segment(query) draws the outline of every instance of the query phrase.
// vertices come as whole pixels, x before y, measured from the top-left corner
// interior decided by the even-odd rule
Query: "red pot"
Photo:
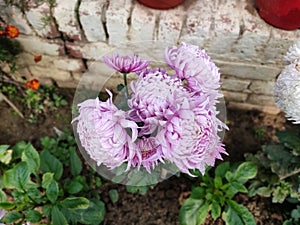
[[[155,9],[168,9],[173,8],[181,4],[184,0],[139,0],[137,1],[144,5]]]
[[[300,0],[256,0],[255,4],[259,14],[265,21],[274,26],[282,29],[289,30],[293,30],[299,28],[300,28]]]

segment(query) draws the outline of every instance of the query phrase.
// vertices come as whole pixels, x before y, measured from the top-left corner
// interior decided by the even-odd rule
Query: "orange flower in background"
[[[2,36],[6,36],[4,35],[6,34],[4,30],[0,30],[0,37]]]
[[[26,81],[25,86],[25,87],[29,89],[36,90],[40,87],[40,83],[37,79],[34,79]]]
[[[13,38],[15,38],[19,36],[19,31],[17,27],[11,25],[7,25],[5,28],[5,33],[8,37]]]
[[[35,55],[34,58],[34,60],[36,63],[42,60],[42,55]]]

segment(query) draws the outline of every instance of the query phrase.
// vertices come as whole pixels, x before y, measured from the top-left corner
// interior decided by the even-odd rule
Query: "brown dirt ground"
[[[179,209],[183,199],[187,197],[191,188],[191,180],[183,176],[181,177],[173,177],[159,184],[144,195],[128,193],[123,185],[110,184],[107,188],[116,188],[119,193],[119,198],[118,202],[114,204],[110,201],[107,193],[109,189],[101,190],[103,199],[106,203],[107,213],[103,225],[175,225],[179,224],[178,219]],[[224,143],[229,154],[223,160],[236,161],[242,161],[244,153],[249,152],[253,153],[259,150],[263,144],[271,140],[275,140],[274,134],[276,130],[282,130],[287,124],[286,120],[283,114],[275,115],[268,115],[263,113],[252,111],[244,111],[229,109],[227,111],[227,122],[230,130],[225,133]],[[38,148],[39,144],[39,137],[55,135],[53,127],[60,129],[71,128],[70,124],[71,118],[71,106],[74,90],[62,89],[57,90],[67,99],[70,104],[53,112],[46,112],[39,120],[37,124],[31,124],[17,116],[12,110],[4,101],[0,102],[0,144],[10,144],[12,145],[21,140],[30,141]],[[271,204],[270,199],[266,198],[257,197],[250,198],[245,195],[237,195],[237,201],[245,205],[254,215],[258,225],[278,225],[283,223],[282,205]],[[214,221],[209,217],[204,225],[224,225],[221,219]],[[23,112],[28,116],[28,112],[22,107],[18,105]]]

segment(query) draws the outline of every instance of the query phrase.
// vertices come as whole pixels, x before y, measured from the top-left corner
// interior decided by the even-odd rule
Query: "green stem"
[[[128,100],[129,96],[129,93],[127,83],[127,73],[122,73],[123,75],[124,84],[126,93],[126,97]]]

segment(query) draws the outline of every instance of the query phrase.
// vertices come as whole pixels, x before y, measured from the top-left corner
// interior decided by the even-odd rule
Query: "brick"
[[[262,20],[258,14],[256,9],[254,8],[254,4],[252,4],[247,0],[240,0],[241,7],[243,11],[241,18],[241,35],[238,40],[238,42],[234,44],[233,49],[234,54],[239,61],[250,62],[261,62],[265,61],[263,52],[266,45],[270,38],[271,33],[271,29],[269,25],[262,21]]]
[[[80,21],[86,37],[88,41],[93,42],[104,41],[106,40],[106,36],[103,24],[104,13],[105,13],[104,7],[106,7],[106,0],[82,0],[79,9],[79,15]]]
[[[222,81],[221,88],[225,90],[240,92],[245,92],[248,88],[249,85],[251,81],[249,80],[243,80],[232,77],[224,76],[222,76]]]
[[[67,81],[71,79],[71,74],[70,72],[61,70],[54,67],[55,66],[49,67],[31,66],[30,65],[29,69],[32,75],[33,76],[40,79],[41,78],[51,78],[55,80],[56,81],[60,80],[61,81]]]
[[[240,109],[243,110],[252,111],[254,110],[263,112],[268,114],[275,115],[279,114],[281,110],[274,106],[268,106],[256,105],[247,103],[233,102],[229,102],[227,105],[228,108]]]
[[[239,37],[240,33],[240,10],[238,2],[240,0],[233,0],[227,1],[217,0],[218,3],[214,13],[214,24],[213,29],[209,37],[208,52],[214,56],[214,55],[220,59],[227,59],[231,51],[232,45],[236,42]]]
[[[15,26],[19,29],[20,33],[28,35],[30,35],[34,33],[28,24],[25,17],[19,8],[18,8],[14,6],[8,6],[2,3],[1,5],[0,3],[1,18],[8,24],[14,25]]]
[[[59,56],[61,57],[54,56],[42,55],[42,60],[38,62],[34,62],[34,55],[29,53],[25,53],[18,54],[18,64],[26,66],[37,65],[41,67],[55,67],[58,69],[75,72],[85,71],[85,67],[81,59],[76,59],[70,58],[66,56]]]
[[[264,63],[276,64],[283,65],[284,63],[283,58],[286,53],[291,45],[297,40],[300,38],[300,31],[299,29],[294,31],[287,31],[275,28],[276,27],[271,27],[271,38],[268,43],[264,51],[264,56],[265,58]]]
[[[34,36],[26,36],[22,35],[17,38],[17,39],[20,43],[25,51],[29,52],[36,55],[41,54],[51,55],[56,56],[62,55],[65,53],[64,50],[64,45],[63,41],[59,40],[50,40],[44,39]]]
[[[261,95],[255,94],[251,94],[248,99],[247,102],[248,103],[258,105],[273,105],[273,106],[275,105],[274,101],[274,97],[272,96]]]
[[[66,46],[68,50],[72,56],[78,58],[82,58],[96,60],[100,60],[103,55],[108,53],[113,50],[113,48],[107,44],[103,42],[83,43],[77,42],[71,43],[73,42],[66,42]]]
[[[252,81],[250,86],[249,88],[252,92],[256,94],[260,94],[273,95],[274,81]]]
[[[69,1],[63,0],[56,0],[56,4],[53,11],[53,15],[55,18],[58,25],[58,29],[63,33],[69,38],[75,40],[80,40],[82,39],[79,25],[77,19],[76,10],[77,12],[77,0],[67,0]]]
[[[118,45],[123,43],[126,42],[127,38],[128,28],[129,28],[128,24],[128,20],[130,17],[131,4],[132,4],[131,0],[119,0],[117,1],[109,1],[109,5],[107,10],[106,13],[106,19],[107,29],[109,37],[109,41],[108,39],[110,45]]]
[[[245,102],[247,100],[248,96],[248,94],[239,92],[232,92],[226,91],[222,91],[224,95],[225,100],[229,102],[232,101],[241,102]]]
[[[179,40],[180,35],[183,24],[184,18],[186,17],[184,13],[182,11],[184,6],[180,6],[173,9],[162,11],[162,12],[159,17],[159,19],[158,40],[162,41],[166,41],[171,43],[176,44]]]
[[[215,6],[214,7],[214,2],[210,0],[198,0],[200,1],[195,1],[186,9],[187,15],[186,21],[182,31],[182,34],[180,38],[180,41],[186,42],[188,43],[197,45],[203,47],[210,38],[210,34],[211,28],[213,24],[214,19],[214,15],[213,10]]]
[[[274,66],[259,65],[257,64],[251,63],[229,62],[214,60],[216,64],[220,69],[221,74],[223,74],[235,76],[239,78],[246,79],[262,80],[269,81],[274,80],[275,77],[280,73],[281,69],[281,68]]]
[[[60,36],[60,34],[57,29],[51,14],[50,4],[45,2],[41,4],[33,7],[31,7],[27,10],[25,12],[27,19],[31,25],[34,29],[37,35],[42,37],[49,38],[56,38]]]
[[[156,39],[155,35],[156,31],[155,27],[156,23],[156,18],[158,15],[160,11],[149,8],[137,3],[136,5],[135,3],[131,16],[131,24],[130,28],[129,35],[131,41],[144,41]]]
[[[59,87],[66,88],[77,88],[78,83],[79,82],[72,79],[68,80],[70,81],[65,81],[57,80],[57,82],[56,82]]]

